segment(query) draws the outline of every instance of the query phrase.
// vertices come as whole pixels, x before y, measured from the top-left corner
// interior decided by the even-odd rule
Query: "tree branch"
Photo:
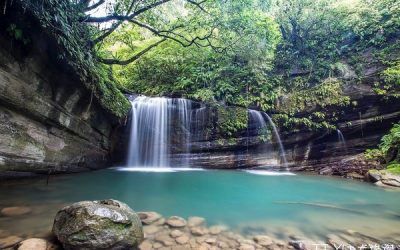
[[[133,18],[141,14],[142,13],[147,11],[158,6],[168,2],[172,0],[161,0],[159,1],[154,3],[146,6],[128,15],[119,15],[114,13],[114,14],[108,16],[100,17],[95,17],[87,16],[81,20],[81,21],[93,23],[98,23],[112,21],[128,21]]]
[[[85,12],[90,11],[97,8],[99,6],[103,4],[104,2],[105,4],[105,0],[99,0],[98,2],[90,6],[85,8],[84,10]]]
[[[105,64],[112,64],[123,65],[127,65],[133,62],[138,59],[146,53],[168,39],[164,38],[163,39],[149,46],[141,51],[130,58],[126,60],[110,59],[98,58],[98,61]]]

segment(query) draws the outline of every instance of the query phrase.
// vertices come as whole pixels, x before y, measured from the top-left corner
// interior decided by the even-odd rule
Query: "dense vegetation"
[[[370,160],[377,160],[386,165],[389,172],[400,174],[400,123],[396,123],[393,127],[388,134],[382,137],[381,142],[377,149],[370,149],[365,152],[365,157]]]
[[[155,30],[165,30],[169,27],[185,26],[185,40],[211,32],[206,44],[194,44],[186,46],[172,39],[167,39],[128,65],[117,64],[112,67],[114,77],[120,86],[133,92],[152,95],[182,96],[207,102],[252,107],[275,113],[274,118],[279,124],[291,128],[332,129],[341,112],[329,112],[331,106],[341,107],[353,105],[347,96],[343,95],[343,86],[348,82],[362,82],[364,72],[372,64],[381,65],[385,67],[374,82],[368,82],[379,95],[397,97],[400,84],[399,71],[399,49],[400,7],[398,1],[390,0],[373,1],[365,0],[354,1],[334,0],[310,0],[270,1],[242,0],[237,1],[203,1],[201,10],[185,1],[173,1],[143,17],[143,22],[150,23]],[[123,24],[105,39],[98,48],[100,56],[122,61],[130,57],[134,51],[140,51],[157,41],[161,35],[134,23],[128,22]],[[309,116],[298,115],[310,109]]]
[[[400,77],[400,3],[396,0],[234,0],[225,1],[197,0],[144,0],[140,1],[124,0],[49,0],[45,1],[20,1],[26,10],[38,18],[44,28],[55,37],[64,51],[59,57],[66,60],[79,72],[84,83],[101,101],[103,105],[122,118],[127,113],[129,105],[118,89],[140,94],[186,97],[207,102],[217,108],[224,104],[261,109],[274,114],[273,119],[280,125],[288,128],[333,129],[341,114],[341,107],[356,106],[343,91],[343,87],[350,82],[363,82],[370,85],[376,93],[385,98],[399,97]],[[220,122],[228,135],[244,127],[243,116],[239,116],[228,124],[223,122],[229,118],[227,114]],[[23,36],[23,28],[13,23],[9,26],[10,36],[26,44],[30,39]],[[365,72],[372,68],[379,69],[372,78],[364,79]],[[5,2],[5,10],[13,3]]]

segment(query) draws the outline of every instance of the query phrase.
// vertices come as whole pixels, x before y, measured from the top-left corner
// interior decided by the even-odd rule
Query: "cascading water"
[[[132,105],[132,119],[128,158],[128,166],[146,166],[157,167],[168,166],[168,129],[167,125],[168,117],[168,107],[171,103],[171,99],[157,97],[155,98],[151,98],[140,96],[131,101]]]
[[[181,165],[188,166],[189,162],[190,145],[191,101],[184,99],[175,99],[160,97],[152,97],[138,96],[132,102],[132,114],[131,131],[129,145],[128,159],[127,163],[129,167],[168,167],[170,164],[169,159],[170,149],[172,145],[171,139],[173,131],[170,129],[173,125],[175,132],[179,129],[179,143],[183,145],[183,153]]]
[[[345,139],[343,134],[339,129],[335,130],[337,131],[338,143],[339,141],[340,146],[344,148],[345,149],[347,148]]]
[[[267,118],[268,122],[271,127],[275,137],[278,143],[280,152],[280,155],[283,162],[283,166],[287,169],[288,165],[284,148],[278,131],[274,123],[268,114],[259,111],[253,110],[249,110],[249,114],[251,118],[252,119],[257,122],[257,127],[258,125],[260,129],[266,127],[266,123],[264,117],[264,116]]]

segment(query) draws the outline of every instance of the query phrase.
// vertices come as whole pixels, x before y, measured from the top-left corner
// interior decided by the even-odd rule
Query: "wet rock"
[[[176,238],[182,236],[184,233],[182,231],[178,230],[173,230],[172,232],[171,230],[170,236],[174,238]]]
[[[165,223],[171,227],[172,227],[176,228],[185,227],[187,224],[186,220],[180,217],[176,216],[172,216],[170,217],[169,217]]]
[[[143,224],[148,225],[152,224],[162,218],[163,217],[159,214],[155,212],[139,212],[137,213]]]
[[[177,243],[182,245],[188,243],[189,241],[189,237],[185,235],[183,235],[181,236],[176,238],[176,241]]]
[[[222,225],[214,225],[216,226],[211,226],[209,229],[210,234],[215,235],[222,233],[222,232],[227,230],[227,227]]]
[[[102,200],[100,201],[86,201],[75,203],[60,210],[56,215],[53,226],[53,232],[66,250],[77,250],[106,249],[123,249],[136,248],[142,242],[144,237],[141,222],[139,216],[130,208],[124,203],[114,200]]]
[[[195,227],[199,226],[204,225],[205,221],[205,219],[201,217],[193,216],[195,217],[189,217],[188,220],[188,226],[191,227]]]
[[[15,246],[16,245],[23,240],[23,239],[17,236],[7,236],[9,237],[1,238],[0,241],[0,249],[11,247]]]
[[[195,236],[201,236],[205,235],[209,233],[208,229],[204,227],[194,227],[192,228],[191,229],[191,233]]]
[[[2,209],[1,209],[0,213],[4,216],[10,217],[15,216],[19,216],[31,213],[31,208],[27,207],[22,207],[16,206],[14,207],[6,207]]]
[[[30,238],[19,243],[18,246],[17,250],[54,250],[59,249],[57,246],[51,243],[44,239],[36,238]]]
[[[259,235],[254,237],[253,236],[253,240],[258,244],[264,247],[267,247],[273,244],[273,243],[272,239],[268,236],[263,235]]]

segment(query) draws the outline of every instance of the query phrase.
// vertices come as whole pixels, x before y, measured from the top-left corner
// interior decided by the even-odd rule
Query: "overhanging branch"
[[[127,65],[133,62],[138,59],[146,53],[168,39],[164,38],[163,39],[149,46],[141,51],[130,58],[126,60],[110,59],[98,58],[98,61],[105,64],[123,65]]]

